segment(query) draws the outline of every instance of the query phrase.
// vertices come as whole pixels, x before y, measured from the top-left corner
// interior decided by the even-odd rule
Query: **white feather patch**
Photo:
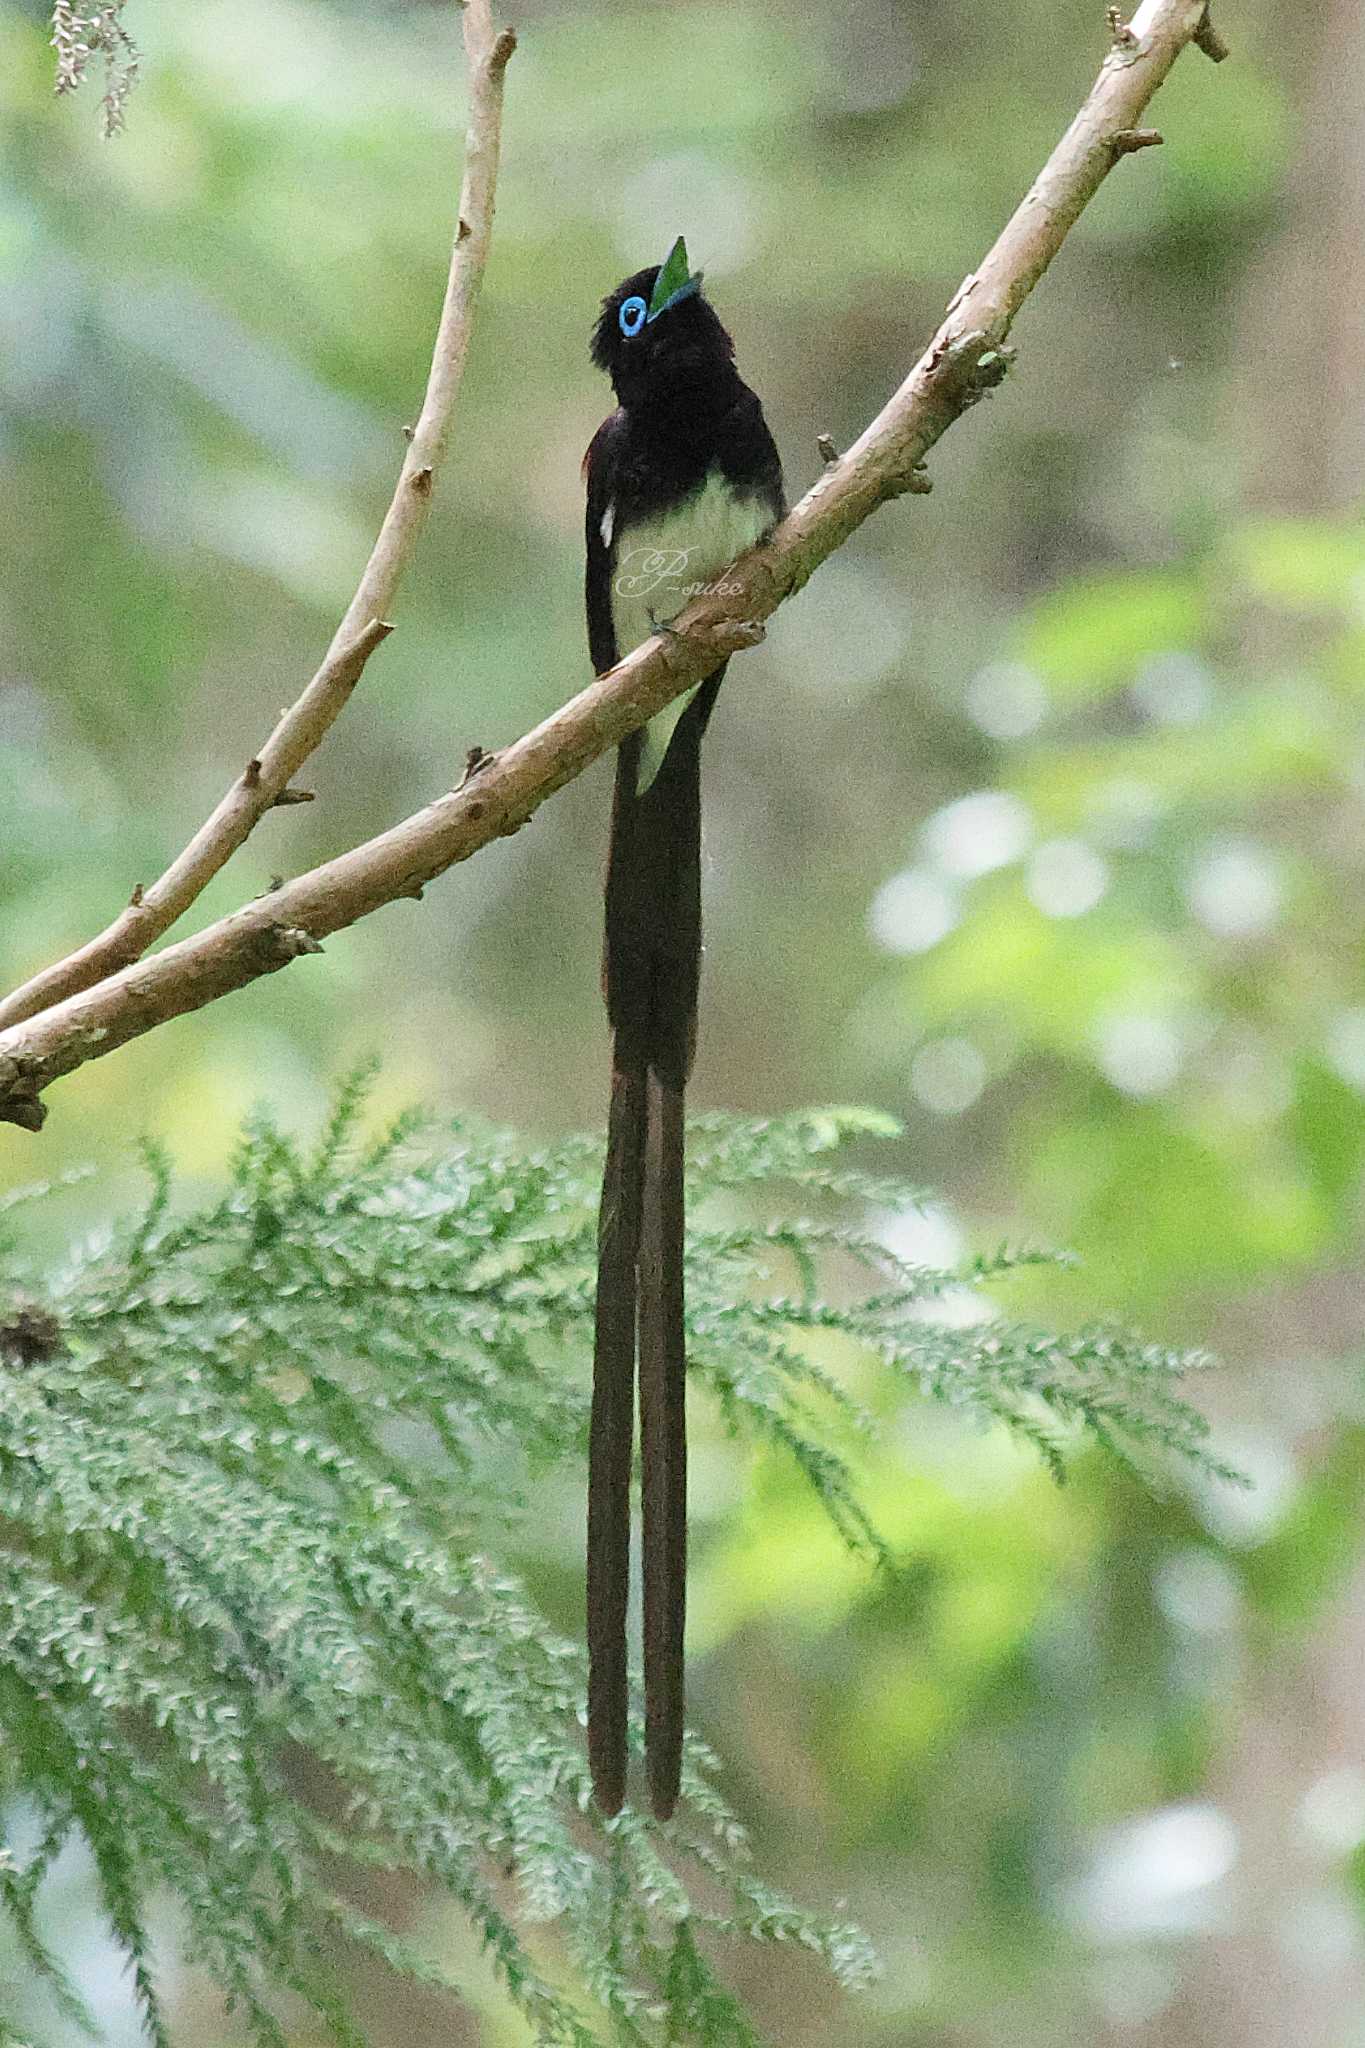
[[[623,657],[654,632],[656,620],[666,624],[694,598],[716,585],[721,570],[757,541],[772,521],[767,505],[757,499],[736,499],[729,484],[712,470],[700,488],[682,504],[622,531],[611,589],[612,617],[619,654]],[[646,727],[636,789],[646,790],[657,774],[677,723],[695,693],[689,692],[669,705]],[[612,506],[602,524],[615,515]]]
[[[600,532],[604,548],[610,549],[614,530],[615,510],[614,503],[609,503],[602,517],[600,524]]]

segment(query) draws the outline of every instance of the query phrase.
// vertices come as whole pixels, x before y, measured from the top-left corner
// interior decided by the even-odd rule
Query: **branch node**
[[[975,330],[950,347],[947,353],[950,367],[962,371],[961,380],[956,389],[956,402],[960,410],[966,410],[980,401],[1002,382],[1018,353],[1014,348],[1001,345],[975,353],[987,336],[983,330]]]
[[[1128,128],[1116,132],[1109,140],[1116,157],[1161,145],[1165,139],[1160,132],[1151,128]]]
[[[274,797],[272,806],[277,808],[290,807],[310,803],[315,800],[315,791],[291,786],[283,789]]]
[[[964,278],[953,295],[945,311],[945,318],[950,317],[977,286],[979,282],[979,275],[974,270]]]
[[[489,71],[495,75],[503,71],[517,47],[517,35],[511,28],[504,28],[498,35],[489,58]]]
[[[144,894],[144,886],[139,882],[134,885],[129,900],[129,908],[136,909],[142,906]]]
[[[933,482],[922,460],[916,459],[907,465],[889,474],[883,487],[884,497],[888,501],[904,494],[927,495],[933,490]]]
[[[419,467],[412,473],[409,480],[411,488],[419,494],[425,496],[429,495],[432,489],[433,481],[433,468],[430,464]]]
[[[243,786],[248,789],[254,789],[259,786],[262,769],[261,760],[257,757],[253,757],[247,764],[242,777]]]
[[[469,222],[462,215],[458,221],[457,242],[462,242],[469,238],[472,232]]]
[[[716,637],[720,638],[735,651],[760,645],[766,635],[766,623],[759,619],[725,621],[718,629]]]
[[[39,1096],[39,1081],[36,1069],[30,1062],[14,1056],[2,1056],[0,1060],[0,1121],[8,1122],[35,1133],[41,1130],[46,1118],[46,1110]]]
[[[826,467],[830,467],[838,463],[839,457],[834,441],[828,433],[817,434],[816,441],[817,450]]]
[[[966,358],[974,356],[988,337],[985,328],[974,328],[950,340],[945,345],[939,344],[934,352],[940,361],[946,356],[950,363],[957,365]]]
[[[496,757],[493,753],[487,751],[480,745],[470,746],[467,752],[464,773],[457,787],[462,789],[475,777],[492,765]]]
[[[307,954],[320,954],[324,950],[320,942],[310,933],[300,926],[281,924],[270,928],[274,947],[285,961]]]
[[[993,389],[1001,383],[1017,357],[1017,348],[1004,345],[987,351],[978,358],[975,368],[975,380],[982,389]]]
[[[1116,5],[1109,5],[1106,10],[1106,21],[1113,49],[1130,58],[1136,54],[1140,46],[1138,38],[1123,19],[1120,8]]]
[[[403,438],[407,441],[411,442],[415,433],[415,426],[409,423],[402,426],[401,431]]]
[[[1210,8],[1207,4],[1192,39],[1197,47],[1214,63],[1222,63],[1230,54],[1229,47],[1213,25]]]

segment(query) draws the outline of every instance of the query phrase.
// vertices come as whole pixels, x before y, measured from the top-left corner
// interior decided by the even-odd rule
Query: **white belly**
[[[737,500],[714,470],[687,501],[667,513],[633,525],[619,534],[612,588],[613,619],[619,656],[625,656],[656,630],[656,622],[667,623],[704,591],[725,594],[719,572],[760,538],[771,522],[771,514],[758,499]],[[655,717],[645,731],[637,788],[646,789],[657,773],[677,723],[695,692],[687,692]]]

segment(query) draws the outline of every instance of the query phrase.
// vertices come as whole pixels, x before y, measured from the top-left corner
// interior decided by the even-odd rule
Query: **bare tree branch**
[[[0,1029],[22,1022],[139,959],[183,915],[285,790],[347,703],[370,655],[391,629],[384,619],[428,517],[435,480],[447,447],[490,241],[499,151],[504,72],[516,42],[510,31],[495,31],[489,0],[463,0],[463,27],[470,95],[462,190],[449,274],[422,411],[411,435],[396,488],[364,573],[319,670],[189,843],[157,881],[135,893],[131,902],[104,932],[0,1001]]]
[[[1206,4],[1203,16],[1193,38],[1196,44],[1214,63],[1224,62],[1230,53],[1227,45],[1213,24],[1209,8]]]
[[[1117,162],[1153,94],[1206,18],[1203,0],[1143,0],[1125,36],[1116,39],[1081,110],[982,264],[958,289],[936,336],[895,395],[847,453],[834,459],[765,545],[748,553],[726,577],[727,596],[694,601],[666,633],[653,637],[522,739],[494,756],[474,758],[463,785],[387,832],[300,877],[205,930],[0,1036],[0,1117],[36,1130],[43,1120],[41,1093],[52,1081],[177,1015],[192,1011],[318,947],[321,939],[396,898],[418,896],[424,884],[497,837],[517,830],[545,798],[731,654],[761,637],[761,624],[880,503],[925,486],[923,459],[951,423],[1005,375],[1011,353],[1003,347],[1012,322],[1084,207]]]

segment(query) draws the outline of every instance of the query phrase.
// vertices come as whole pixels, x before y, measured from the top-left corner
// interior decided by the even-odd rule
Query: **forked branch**
[[[1132,149],[1151,98],[1186,45],[1208,35],[1205,0],[1143,0],[1123,35],[1117,36],[1081,109],[983,263],[960,285],[932,342],[893,397],[847,453],[834,458],[766,544],[746,555],[725,579],[727,596],[697,599],[666,634],[653,637],[522,739],[474,765],[462,786],[373,840],[311,871],[203,931],[0,1034],[0,1117],[36,1130],[43,1120],[42,1089],[86,1061],[317,949],[322,939],[397,898],[418,896],[424,884],[495,838],[520,828],[544,799],[732,653],[761,637],[762,623],[881,503],[924,486],[924,458],[953,421],[1003,378],[1011,358],[1005,343],[1016,315],[1104,178]]]
[[[500,141],[503,78],[516,38],[493,25],[490,0],[464,0],[463,23],[470,101],[462,187],[449,273],[422,410],[411,435],[391,502],[360,582],[318,670],[188,844],[157,881],[137,889],[121,914],[98,936],[0,1001],[0,1031],[34,1016],[137,960],[180,919],[270,808],[281,802],[291,780],[316,749],[348,701],[371,654],[391,630],[385,619],[428,516],[435,482],[447,448],[490,241]]]

